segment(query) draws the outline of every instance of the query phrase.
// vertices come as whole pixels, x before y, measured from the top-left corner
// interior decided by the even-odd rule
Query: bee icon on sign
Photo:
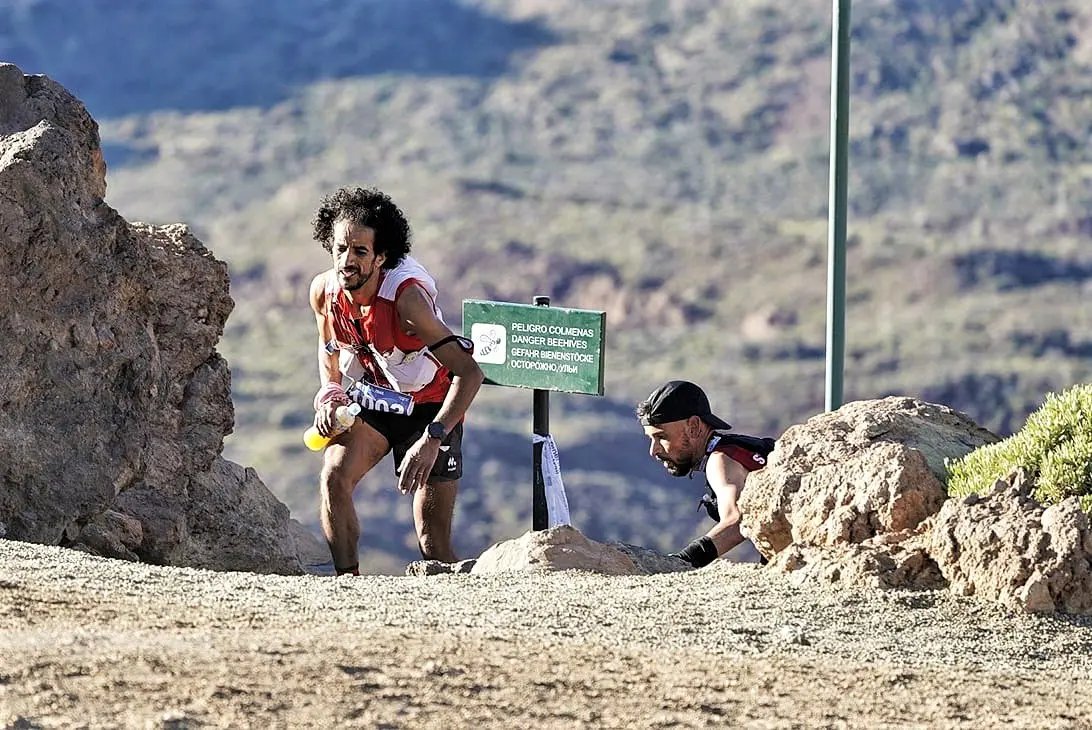
[[[480,347],[480,351],[483,356],[488,356],[498,348],[499,348],[502,343],[502,339],[492,334],[494,333],[485,333],[478,339],[476,344]]]
[[[471,339],[475,345],[474,359],[481,363],[488,364],[503,364],[507,358],[507,332],[505,326],[496,324],[474,323],[471,327]]]

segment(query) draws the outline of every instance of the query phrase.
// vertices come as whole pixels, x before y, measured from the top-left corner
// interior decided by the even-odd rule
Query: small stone
[[[780,628],[776,635],[781,642],[794,645],[807,646],[811,643],[801,627],[790,625],[785,625]]]

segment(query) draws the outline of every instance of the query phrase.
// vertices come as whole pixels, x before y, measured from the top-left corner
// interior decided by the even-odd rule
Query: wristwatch
[[[447,431],[442,423],[434,421],[428,424],[426,432],[429,438],[442,441],[447,436]]]

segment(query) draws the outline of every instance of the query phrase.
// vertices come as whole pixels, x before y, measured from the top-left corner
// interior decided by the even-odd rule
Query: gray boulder
[[[74,95],[44,76],[27,76],[12,64],[0,64],[0,321],[0,338],[6,345],[0,389],[0,483],[0,516],[10,539],[75,546],[114,557],[218,569],[301,573],[299,527],[257,477],[220,458],[224,437],[233,427],[229,368],[214,349],[232,307],[227,268],[184,227],[131,224],[103,201],[107,184],[97,125]],[[134,543],[135,526],[107,514],[127,515],[139,523],[140,543]]]

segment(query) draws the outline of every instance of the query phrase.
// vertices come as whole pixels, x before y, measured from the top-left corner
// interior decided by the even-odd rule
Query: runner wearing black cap
[[[741,534],[738,500],[748,474],[765,466],[767,456],[774,447],[774,439],[729,434],[730,424],[713,414],[706,394],[699,386],[688,381],[672,380],[659,387],[637,406],[637,416],[651,442],[649,454],[662,463],[671,475],[681,477],[700,472],[705,474],[707,493],[701,502],[718,524],[674,555],[696,567],[703,567],[721,556],[739,562],[764,562],[753,544]]]

